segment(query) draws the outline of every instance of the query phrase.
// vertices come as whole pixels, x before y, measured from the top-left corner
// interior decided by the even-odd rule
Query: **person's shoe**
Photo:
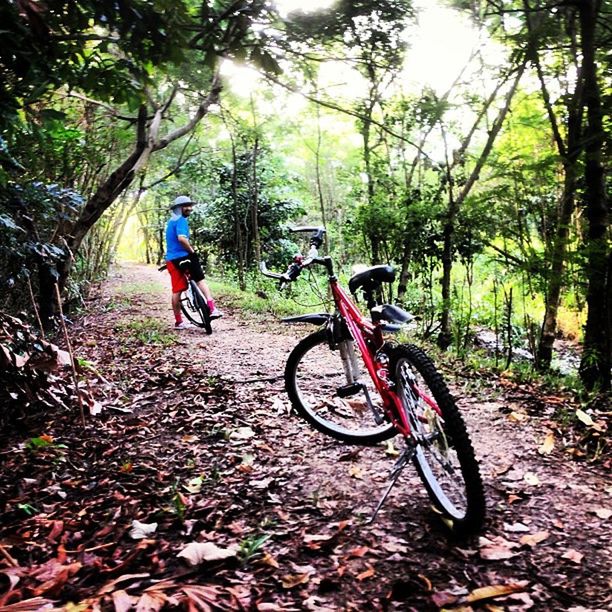
[[[211,319],[215,319],[219,318],[223,316],[223,313],[216,307],[211,311],[210,316]]]
[[[184,321],[180,321],[182,322],[176,322],[174,328],[177,329],[187,329],[190,327],[189,324]]]

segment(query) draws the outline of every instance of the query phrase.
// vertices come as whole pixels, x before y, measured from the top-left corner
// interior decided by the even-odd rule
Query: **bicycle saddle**
[[[395,278],[395,271],[393,267],[388,265],[377,265],[356,274],[349,280],[348,287],[353,295],[360,287],[365,291],[372,291],[378,288],[384,282],[393,282]]]

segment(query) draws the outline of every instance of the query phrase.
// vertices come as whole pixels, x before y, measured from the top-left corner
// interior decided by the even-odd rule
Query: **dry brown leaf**
[[[580,564],[584,556],[585,555],[574,549],[568,549],[562,556],[563,559],[567,559],[571,561],[576,564]]]
[[[483,537],[480,538],[480,546],[479,553],[481,558],[485,560],[499,560],[512,558],[519,553],[512,550],[517,547],[516,543],[506,540],[499,536],[490,539]]]
[[[364,478],[363,477],[362,469],[359,466],[355,465],[351,465],[348,471],[349,475],[353,478],[360,479]]]
[[[431,582],[426,576],[422,574],[418,574],[418,578],[423,582],[425,586],[427,591],[430,592],[433,590],[433,586]]]
[[[152,592],[146,592],[141,595],[135,608],[136,612],[157,612],[163,608],[167,600],[167,596],[159,591]]]
[[[2,606],[2,612],[35,612],[41,610],[47,609],[55,603],[54,601],[40,597],[35,597],[11,604]]]
[[[538,453],[542,455],[547,455],[551,453],[554,449],[555,441],[554,432],[548,432],[544,440],[538,450]]]
[[[360,558],[364,556],[369,550],[370,552],[370,548],[366,546],[361,546],[359,547],[355,547],[349,551],[345,557],[346,559],[353,558]]]
[[[112,593],[112,598],[115,612],[127,612],[133,608],[138,598],[130,595],[124,590],[117,590]]]
[[[199,585],[187,584],[180,588],[188,602],[188,610],[192,609],[204,611],[213,610],[223,610],[228,609],[222,600],[223,594],[222,587],[206,585]]]
[[[308,582],[310,578],[310,573],[299,573],[301,574],[290,575],[286,575],[282,577],[282,584],[283,588],[287,589],[291,589],[301,584],[304,584]]]
[[[375,575],[375,571],[374,567],[368,565],[368,569],[360,573],[356,576],[357,580],[362,581]]]
[[[264,552],[264,554],[259,563],[267,565],[275,568],[279,568],[279,564],[278,561],[267,552]]]
[[[519,541],[521,545],[533,547],[543,541],[547,539],[550,535],[548,531],[542,531],[532,534],[527,534],[521,537]]]
[[[123,582],[147,578],[151,575],[148,573],[140,573],[138,574],[126,574],[121,576],[102,586],[98,591],[98,595],[101,595],[112,592],[117,585]]]
[[[508,419],[513,422],[520,423],[527,421],[529,418],[527,414],[514,411],[513,411],[508,415]]]
[[[537,475],[531,472],[527,472],[524,476],[524,481],[528,484],[532,486],[539,486],[540,482],[540,481]]]
[[[593,509],[593,513],[599,518],[603,520],[605,520],[609,519],[612,515],[612,510],[605,508],[595,508],[597,509]]]
[[[192,542],[184,547],[176,556],[185,559],[189,565],[196,566],[206,561],[218,561],[236,556],[236,551],[231,549],[224,549],[211,542],[200,543]]]
[[[431,599],[435,606],[439,608],[444,608],[449,605],[453,605],[455,603],[459,600],[459,596],[447,591],[439,591],[431,595]]]
[[[584,424],[588,426],[593,426],[594,422],[591,416],[582,410],[581,409],[577,409],[575,414],[578,419],[579,420]]]
[[[525,590],[526,583],[512,583],[504,585],[493,585],[474,589],[466,598],[466,601],[470,603],[507,595],[513,593]]]

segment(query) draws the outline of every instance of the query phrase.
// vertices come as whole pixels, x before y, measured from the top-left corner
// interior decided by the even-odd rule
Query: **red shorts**
[[[171,261],[166,262],[168,272],[170,273],[172,290],[173,293],[179,293],[187,289],[187,279],[184,273]]]

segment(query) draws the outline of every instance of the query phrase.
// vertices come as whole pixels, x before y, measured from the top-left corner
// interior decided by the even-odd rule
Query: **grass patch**
[[[270,313],[276,316],[289,316],[307,312],[328,310],[324,306],[309,304],[305,296],[303,303],[298,303],[295,297],[291,297],[273,288],[260,293],[253,291],[242,291],[236,286],[216,280],[208,279],[207,281],[214,295],[223,302],[247,312],[258,314]],[[301,301],[302,296],[298,293],[297,298]]]
[[[177,343],[178,339],[175,334],[168,330],[167,324],[154,318],[145,318],[120,324],[116,327],[117,331],[128,336],[127,340],[138,341],[144,344],[153,344],[169,346]]]

